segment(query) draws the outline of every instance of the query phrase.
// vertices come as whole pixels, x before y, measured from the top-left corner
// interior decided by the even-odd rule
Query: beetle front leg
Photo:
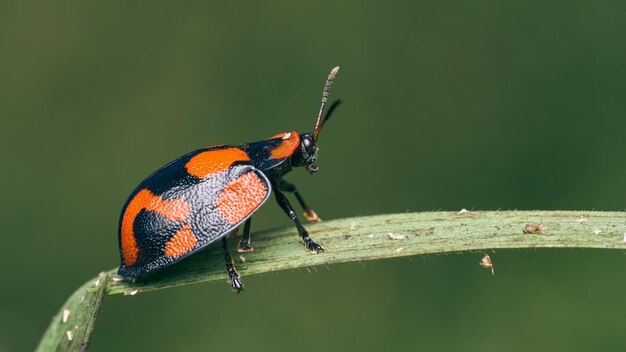
[[[313,222],[320,222],[321,220],[317,214],[308,206],[301,195],[298,191],[294,184],[287,181],[281,179],[278,187],[280,191],[286,192],[293,193],[302,207],[304,215],[308,221]]]
[[[275,190],[275,196],[278,203],[283,210],[294,222],[296,226],[298,232],[305,246],[305,249],[315,254],[324,251],[324,248],[310,238],[308,233],[302,225],[297,217],[296,213],[286,197],[283,193],[278,190]]]
[[[231,286],[234,292],[239,293],[244,289],[244,286],[240,276],[235,269],[234,264],[228,250],[226,237],[222,237],[222,243],[226,268],[228,275],[228,282]]]

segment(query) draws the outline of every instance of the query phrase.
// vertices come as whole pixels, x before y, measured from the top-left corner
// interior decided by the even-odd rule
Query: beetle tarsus
[[[317,254],[324,251],[324,248],[319,244],[314,241],[309,237],[303,237],[302,239],[305,245],[305,249],[313,254]]]
[[[240,253],[250,252],[254,251],[254,249],[251,245],[250,241],[245,239],[243,239],[239,241],[237,251]]]
[[[308,209],[304,210],[304,215],[306,219],[310,222],[320,222],[323,220],[311,209]]]
[[[230,284],[233,291],[234,292],[238,294],[244,289],[243,281],[242,281],[240,276],[237,272],[234,267],[231,266],[231,267],[228,271],[229,276],[228,281],[229,285]]]
[[[228,275],[228,282],[235,293],[240,293],[244,288],[244,284],[234,266],[234,264],[228,250],[226,237],[222,237],[222,243],[226,268]]]

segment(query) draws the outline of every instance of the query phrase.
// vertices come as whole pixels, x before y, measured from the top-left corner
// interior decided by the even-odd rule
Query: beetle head
[[[295,151],[291,158],[292,166],[298,167],[304,165],[309,173],[315,173],[318,169],[316,165],[314,164],[317,159],[318,146],[311,133],[304,133],[300,135],[300,143],[299,147]]]

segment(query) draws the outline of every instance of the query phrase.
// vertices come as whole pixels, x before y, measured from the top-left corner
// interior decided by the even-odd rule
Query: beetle
[[[181,156],[153,173],[137,186],[123,206],[119,221],[118,238],[121,263],[118,273],[121,277],[136,278],[168,266],[221,239],[228,281],[234,291],[239,293],[244,286],[240,276],[237,272],[227,246],[226,235],[234,232],[243,224],[242,236],[237,247],[238,252],[254,251],[250,238],[251,217],[269,197],[273,190],[277,202],[282,209],[293,221],[306,250],[316,254],[324,251],[323,247],[310,237],[284,193],[293,193],[302,208],[306,219],[315,222],[321,219],[307,204],[295,186],[282,178],[295,167],[305,167],[310,174],[317,172],[316,162],[318,150],[317,141],[321,130],[341,101],[337,100],[330,105],[322,118],[331,87],[340,67],[335,67],[330,72],[324,86],[320,107],[313,132],[300,134],[295,131],[278,134],[266,140],[236,146],[220,145],[199,149]]]

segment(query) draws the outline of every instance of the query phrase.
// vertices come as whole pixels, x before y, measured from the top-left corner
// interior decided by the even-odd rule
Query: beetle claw
[[[309,237],[305,237],[307,238],[304,238],[305,249],[313,254],[317,254],[324,251],[324,248],[319,244],[314,241]]]
[[[233,291],[234,292],[238,294],[244,289],[244,285],[242,280],[240,276],[234,268],[231,270],[229,270],[229,274],[228,283],[230,284]]]

